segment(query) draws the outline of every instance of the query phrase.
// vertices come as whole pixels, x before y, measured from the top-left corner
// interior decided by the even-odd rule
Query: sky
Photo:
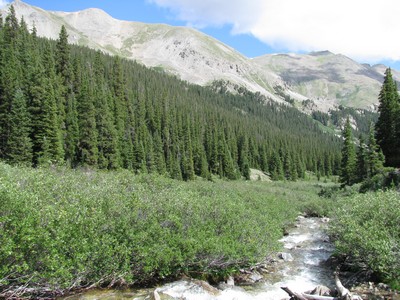
[[[400,0],[394,0],[24,0],[24,2],[48,10],[75,11],[93,7],[102,9],[113,17],[118,19],[151,23],[164,23],[172,25],[193,27],[229,45],[241,53],[250,58],[269,53],[304,53],[328,50],[334,53],[345,55],[361,63],[377,64],[382,63],[400,71]],[[5,4],[7,0],[0,0],[0,6]]]

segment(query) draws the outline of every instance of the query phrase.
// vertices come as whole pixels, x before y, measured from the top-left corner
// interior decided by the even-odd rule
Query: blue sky
[[[306,53],[312,51],[330,50],[331,52],[344,54],[362,63],[383,63],[400,71],[400,43],[396,37],[400,37],[400,26],[397,19],[400,14],[400,1],[396,0],[250,0],[99,0],[24,0],[24,2],[48,10],[75,11],[93,7],[102,9],[115,18],[119,19],[152,23],[164,23],[180,26],[191,26],[222,41],[248,57],[254,57],[269,53]]]

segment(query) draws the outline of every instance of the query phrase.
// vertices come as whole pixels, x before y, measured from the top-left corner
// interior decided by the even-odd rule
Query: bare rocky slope
[[[77,12],[60,12],[46,11],[17,0],[13,4],[18,18],[22,17],[31,28],[34,23],[39,36],[56,39],[63,24],[69,33],[70,42],[101,50],[108,53],[136,60],[148,66],[163,70],[190,82],[206,86],[216,80],[223,80],[263,94],[270,99],[277,101],[289,100],[299,102],[310,99],[316,104],[315,108],[324,111],[339,104],[355,107],[366,108],[376,105],[385,67],[381,65],[376,66],[362,65],[342,55],[336,55],[329,52],[321,52],[304,55],[268,55],[252,59],[248,58],[221,42],[196,30],[185,27],[177,27],[161,24],[149,24],[116,20],[102,10],[93,8]],[[3,16],[7,14],[9,8],[5,7],[2,12]],[[395,72],[395,77],[400,81],[400,74]]]

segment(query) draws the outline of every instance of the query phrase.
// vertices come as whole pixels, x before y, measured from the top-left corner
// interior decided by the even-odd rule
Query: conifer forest
[[[30,32],[23,20],[18,21],[13,10],[1,23],[0,40],[1,53],[0,88],[0,158],[12,164],[39,166],[54,164],[65,164],[74,168],[79,166],[103,169],[129,169],[139,173],[161,173],[176,179],[191,180],[196,176],[207,178],[214,174],[226,179],[249,178],[249,167],[269,172],[274,179],[295,179],[303,177],[306,170],[317,171],[323,174],[337,174],[340,160],[340,141],[334,136],[324,133],[311,118],[288,106],[271,102],[262,95],[241,89],[234,94],[225,91],[222,83],[217,82],[210,88],[195,86],[158,71],[149,69],[132,61],[106,55],[86,48],[69,45],[67,32],[64,26],[56,42],[37,37],[34,29]]]

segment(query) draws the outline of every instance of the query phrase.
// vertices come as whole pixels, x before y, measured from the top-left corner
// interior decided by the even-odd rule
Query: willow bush
[[[339,254],[347,256],[353,260],[365,265],[371,270],[375,272],[381,279],[398,287],[400,286],[400,194],[394,190],[390,190],[385,192],[381,191],[372,193],[360,194],[338,200],[338,208],[335,213],[335,220],[334,225],[331,230],[332,235],[335,237],[337,250]]]
[[[310,195],[316,193],[302,183],[284,183],[274,183],[235,181],[231,182],[219,180],[215,183],[199,179],[192,182],[182,182],[154,175],[135,175],[127,170],[113,171],[72,170],[63,168],[38,168],[12,167],[0,162],[0,291],[16,286],[45,287],[55,290],[86,286],[96,283],[100,285],[113,283],[139,284],[185,274],[206,278],[210,276],[224,276],[240,268],[262,260],[280,247],[278,240],[282,236],[283,228],[295,218],[304,203],[309,203]]]

